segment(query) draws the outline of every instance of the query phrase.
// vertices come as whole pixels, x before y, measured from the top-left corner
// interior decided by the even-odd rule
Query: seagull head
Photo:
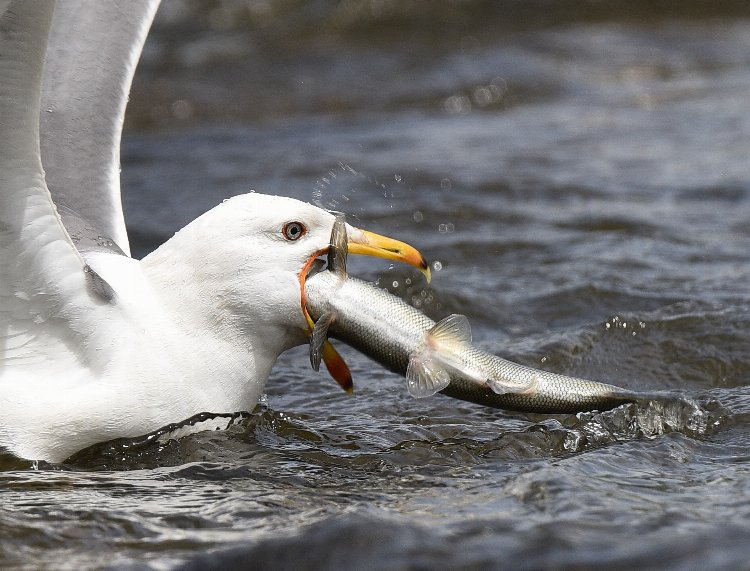
[[[202,314],[207,327],[227,336],[264,338],[267,345],[275,346],[278,352],[306,342],[309,329],[304,308],[304,278],[316,260],[327,253],[336,216],[326,210],[292,198],[250,193],[228,199],[187,225],[162,247],[144,260],[148,265],[173,268],[173,278],[178,277],[179,283],[172,282],[175,299],[184,298],[184,304],[198,303],[202,308],[190,307],[192,314]],[[363,254],[408,263],[429,275],[428,266],[419,252],[407,244],[347,225],[348,247],[350,254]],[[150,258],[155,255],[161,258],[157,264],[148,264]]]

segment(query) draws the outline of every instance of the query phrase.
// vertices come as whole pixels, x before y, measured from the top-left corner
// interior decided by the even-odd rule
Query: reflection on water
[[[347,396],[329,379],[310,370],[304,349],[282,355],[267,388],[269,404],[230,429],[132,448],[102,447],[58,468],[0,456],[0,482],[5,508],[0,517],[0,564],[4,567],[148,566],[165,569],[192,561],[193,568],[252,561],[257,568],[395,569],[414,568],[738,568],[746,565],[749,514],[746,504],[750,402],[750,224],[750,15],[745,2],[464,2],[425,4],[421,2],[186,2],[166,0],[136,79],[123,151],[125,206],[136,253],[143,254],[228,195],[250,190],[289,195],[345,211],[357,224],[411,242],[439,266],[429,287],[408,269],[352,259],[350,271],[389,288],[436,319],[453,312],[469,315],[477,345],[520,363],[624,386],[660,397],[607,412],[548,417],[504,413],[441,397],[412,400],[403,381],[342,347],[354,375],[355,395]]]

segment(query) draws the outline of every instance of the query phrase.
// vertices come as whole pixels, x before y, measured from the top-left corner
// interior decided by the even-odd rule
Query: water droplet
[[[181,120],[185,120],[191,118],[193,114],[193,108],[192,104],[185,100],[181,99],[172,103],[171,108],[172,115],[177,119]]]
[[[508,90],[508,86],[507,82],[504,78],[497,76],[499,77],[494,78],[490,84],[490,88],[495,92],[499,94],[504,94]]]
[[[392,287],[397,288],[399,286],[399,282],[395,280],[392,283]]]
[[[268,409],[269,407],[269,399],[266,393],[262,394],[258,400],[258,404],[264,411]]]
[[[401,175],[395,173],[394,178],[397,183],[400,183],[402,179]]]
[[[439,261],[434,261],[432,265],[433,270],[436,271],[441,271],[443,267],[442,263]]]
[[[454,95],[449,97],[444,101],[443,106],[448,113],[455,114],[468,114],[471,110],[472,105],[470,99],[464,95]]]
[[[422,222],[424,218],[424,216],[422,212],[418,210],[413,213],[413,218],[415,222]]]
[[[492,92],[489,87],[481,86],[474,89],[473,96],[474,102],[482,107],[486,106],[494,102],[494,97]]]
[[[443,178],[440,183],[441,189],[446,191],[451,189],[452,185],[451,180],[447,178]]]

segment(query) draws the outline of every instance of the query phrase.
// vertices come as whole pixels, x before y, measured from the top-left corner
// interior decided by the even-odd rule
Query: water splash
[[[692,399],[670,396],[659,396],[604,412],[591,412],[579,413],[566,422],[561,423],[567,432],[564,445],[565,452],[578,452],[594,447],[598,447],[617,442],[643,438],[651,439],[671,433],[677,432],[693,438],[702,438],[717,431],[728,422],[730,414],[718,400],[712,399],[701,402]]]
[[[361,189],[376,189],[382,197],[391,201],[396,196],[392,187],[374,176],[368,175],[355,169],[349,164],[339,161],[336,167],[329,169],[325,176],[321,177],[316,181],[312,191],[312,203],[321,208],[332,210],[344,210],[343,205],[347,205],[347,213],[357,219],[357,213],[352,211],[350,202]],[[404,177],[400,174],[393,174],[395,185],[404,182]]]
[[[405,200],[415,192],[408,177],[401,172],[394,172],[384,178],[358,170],[349,164],[339,161],[336,165],[316,180],[311,191],[311,203],[321,208],[329,210],[345,211],[351,219],[358,220],[366,213],[372,216],[373,209],[382,211],[383,208],[394,210],[403,205]],[[421,210],[412,210],[412,220],[417,223],[425,221],[428,216]],[[440,181],[440,189],[449,190],[453,187],[450,179],[445,178]],[[444,232],[452,232],[455,228],[452,223],[446,222],[442,226]]]

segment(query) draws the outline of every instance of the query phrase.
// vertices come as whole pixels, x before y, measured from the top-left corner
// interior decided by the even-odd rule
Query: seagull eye
[[[285,239],[290,241],[294,241],[298,239],[304,235],[307,231],[306,226],[302,223],[297,221],[293,221],[285,224],[282,230],[282,234]]]

